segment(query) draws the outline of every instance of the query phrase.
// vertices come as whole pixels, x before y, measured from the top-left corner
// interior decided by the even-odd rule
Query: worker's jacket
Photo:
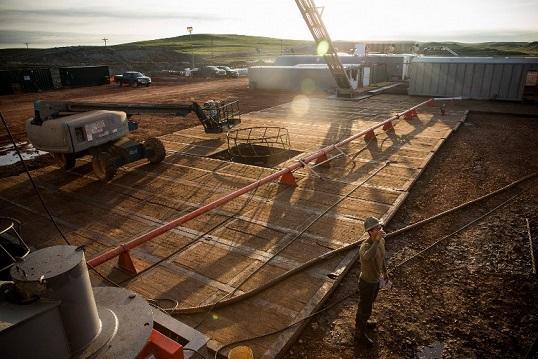
[[[378,283],[383,271],[385,258],[385,244],[384,237],[376,241],[369,239],[363,242],[359,251],[360,255],[361,271],[360,278],[365,281],[371,283]]]

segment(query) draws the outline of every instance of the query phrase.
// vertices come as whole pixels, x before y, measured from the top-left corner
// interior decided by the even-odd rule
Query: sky
[[[230,0],[224,1],[194,0],[157,0],[151,1],[127,0],[83,0],[0,0],[0,48],[23,47],[40,48],[83,45],[104,45],[103,37],[109,45],[186,35],[188,26],[193,26],[193,33],[237,34],[308,40],[312,39],[294,0]],[[368,40],[372,41],[391,40],[480,42],[491,41],[538,41],[538,0],[378,0],[374,1],[350,0],[316,0],[316,5],[323,8],[323,20],[333,40]]]

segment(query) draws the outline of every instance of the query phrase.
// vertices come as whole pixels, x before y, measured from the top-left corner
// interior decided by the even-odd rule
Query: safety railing
[[[188,213],[118,246],[108,250],[100,254],[88,261],[88,265],[94,267],[106,262],[116,257],[119,257],[119,266],[128,271],[136,273],[136,270],[129,255],[129,250],[134,248],[191,220],[216,208],[220,207],[234,199],[259,187],[280,178],[280,182],[290,185],[297,185],[292,173],[301,168],[314,161],[317,163],[330,161],[328,154],[334,151],[340,151],[339,147],[343,146],[363,136],[367,140],[375,136],[374,130],[381,128],[386,131],[394,127],[392,122],[403,117],[405,119],[410,119],[417,115],[416,111],[423,106],[433,104],[435,99],[432,98],[393,116],[339,142],[325,147],[302,158],[298,161],[276,172],[228,194],[189,213]]]

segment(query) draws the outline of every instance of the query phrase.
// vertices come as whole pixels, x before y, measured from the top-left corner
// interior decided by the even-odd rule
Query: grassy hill
[[[159,47],[166,47],[181,53],[193,53],[208,60],[222,61],[228,63],[238,61],[254,61],[262,59],[272,59],[282,54],[302,53],[311,53],[313,48],[313,41],[293,40],[254,36],[237,35],[203,34],[194,34],[162,39],[138,42],[122,45],[123,46],[137,46],[146,48]]]
[[[130,43],[106,47],[100,46],[78,46],[43,49],[0,49],[0,68],[6,68],[35,66],[50,67],[86,65],[108,65],[113,73],[120,73],[126,70],[138,70],[152,74],[164,70],[180,70],[191,65],[193,53],[196,65],[207,64],[225,64],[233,66],[247,66],[264,61],[271,61],[281,54],[312,54],[314,49],[313,41],[294,40],[252,36],[215,34],[195,34],[155,40]],[[493,42],[474,44],[451,42],[420,43],[422,48],[447,46],[462,56],[538,56],[538,42],[525,43],[521,42]],[[335,47],[342,50],[352,49],[354,41],[335,41]],[[446,51],[431,54],[449,56]],[[393,43],[414,43],[409,41]]]
[[[421,47],[433,47],[446,46],[462,56],[538,56],[538,42],[496,42],[472,43],[444,42],[446,43],[435,42],[421,43]]]

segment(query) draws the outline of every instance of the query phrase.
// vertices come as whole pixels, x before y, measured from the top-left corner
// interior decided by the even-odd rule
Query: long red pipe
[[[341,141],[323,148],[301,159],[301,161],[297,162],[270,175],[226,195],[187,214],[173,220],[165,224],[114,248],[106,251],[98,255],[87,262],[90,266],[95,267],[111,259],[156,237],[213,209],[217,208],[242,195],[253,190],[286,174],[294,171],[302,167],[306,164],[318,158],[325,156],[338,147],[346,144],[404,115],[434,101],[434,99],[429,99],[373,126]]]

